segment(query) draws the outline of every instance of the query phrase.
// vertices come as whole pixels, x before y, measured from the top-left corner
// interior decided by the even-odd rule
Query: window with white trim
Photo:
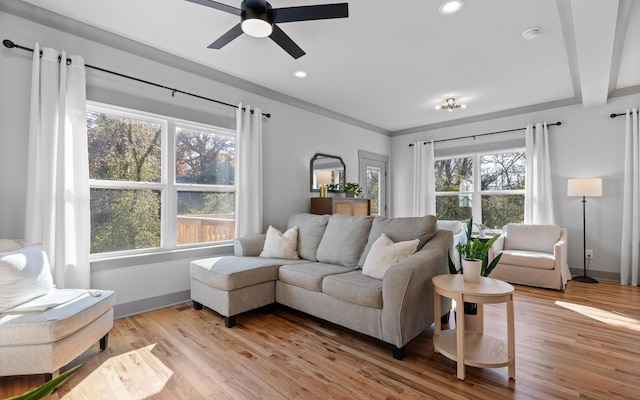
[[[87,120],[90,178],[91,240],[91,253],[105,255],[136,253],[229,241],[235,238],[236,152],[236,131],[115,107],[89,104],[87,108]]]
[[[437,158],[434,165],[436,198],[436,211],[438,219],[447,220],[465,220],[472,217],[475,223],[483,222],[491,229],[499,230],[507,223],[524,221],[525,182],[526,168],[526,155],[524,149],[510,149],[497,152],[475,153],[451,157],[441,157]]]

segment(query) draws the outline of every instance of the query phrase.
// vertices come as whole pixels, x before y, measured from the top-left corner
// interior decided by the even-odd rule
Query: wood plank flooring
[[[565,292],[517,286],[515,296],[516,324],[516,380],[508,380],[506,368],[492,369],[468,368],[465,381],[457,380],[455,363],[432,351],[432,328],[425,331],[408,345],[404,361],[393,360],[389,345],[281,306],[268,315],[258,311],[239,316],[237,326],[227,330],[221,317],[210,310],[195,311],[189,303],[116,320],[106,352],[99,352],[97,344],[72,364],[87,363],[50,398],[53,399],[420,399],[640,399],[640,289],[609,282],[594,285],[570,282]],[[43,383],[43,376],[0,377],[0,399],[19,394]],[[506,338],[505,305],[485,305],[485,332]]]

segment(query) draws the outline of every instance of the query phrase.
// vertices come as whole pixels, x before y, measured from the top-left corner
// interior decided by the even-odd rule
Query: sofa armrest
[[[266,234],[259,234],[261,235],[250,236],[239,238],[234,239],[234,256],[259,256],[263,249],[265,240],[266,238]]]
[[[439,318],[451,309],[450,299],[442,299],[441,315],[435,316],[433,306],[434,292],[432,277],[449,273],[447,255],[453,240],[452,231],[440,230],[421,250],[388,269],[383,278],[382,336],[384,341],[391,343],[398,347],[402,347],[426,328],[434,322],[434,317]]]
[[[489,250],[488,258],[490,263],[494,258],[495,258],[498,253],[504,250],[504,233],[503,233],[495,240],[492,246]]]
[[[555,269],[559,269],[562,277],[562,287],[563,289],[567,281],[571,279],[571,273],[568,264],[568,230],[562,227],[560,239],[555,243],[554,248]]]

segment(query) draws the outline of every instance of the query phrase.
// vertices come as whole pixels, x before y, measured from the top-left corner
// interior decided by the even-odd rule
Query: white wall
[[[388,155],[391,138],[242,90],[129,53],[47,27],[0,11],[0,37],[31,48],[35,42],[83,56],[86,63],[109,69],[233,104],[240,102],[261,108],[273,116],[264,120],[263,160],[264,196],[264,226],[273,225],[281,228],[285,227],[290,213],[309,211],[309,163],[312,156],[318,152],[341,156],[347,167],[347,180],[357,181],[358,149]],[[0,52],[0,202],[0,237],[23,237],[27,144],[31,54],[20,50],[2,48]],[[235,128],[235,109],[179,95],[172,97],[169,91],[88,70],[87,75],[87,95],[89,99],[227,127]],[[123,263],[121,268],[95,268],[92,273],[92,287],[116,289],[117,304],[137,302],[147,304],[145,300],[187,291],[189,287],[188,278],[188,257],[174,261],[154,260],[153,264],[136,264],[135,260]]]
[[[412,134],[394,137],[392,141],[392,157],[393,169],[392,182],[393,216],[409,216],[412,211],[413,160],[412,151],[408,144],[418,140],[450,138],[523,127],[528,123],[561,121],[563,125],[550,127],[550,146],[554,201],[557,223],[569,229],[569,264],[571,268],[582,270],[582,207],[581,198],[567,196],[567,178],[603,177],[603,198],[587,198],[586,212],[587,224],[587,248],[594,249],[594,257],[589,268],[593,275],[611,279],[619,279],[620,253],[623,163],[624,137],[624,117],[610,118],[609,114],[623,112],[628,108],[640,106],[640,94],[612,98],[607,105],[600,107],[584,108],[580,105],[571,106]],[[463,152],[488,140],[477,138],[449,142],[436,146],[436,153],[446,147],[448,152],[456,151],[450,147],[459,146]],[[525,136],[522,132],[490,136],[491,141],[512,141]]]

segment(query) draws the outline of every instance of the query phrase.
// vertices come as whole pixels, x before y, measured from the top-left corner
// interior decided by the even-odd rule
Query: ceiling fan
[[[188,1],[240,16],[241,22],[236,25],[207,47],[214,49],[220,49],[243,33],[256,37],[269,37],[296,60],[305,53],[295,42],[278,27],[276,23],[294,22],[301,21],[340,18],[348,18],[348,3],[317,5],[292,7],[274,8],[265,0],[243,0],[239,9],[238,8],[210,0],[186,0]]]

